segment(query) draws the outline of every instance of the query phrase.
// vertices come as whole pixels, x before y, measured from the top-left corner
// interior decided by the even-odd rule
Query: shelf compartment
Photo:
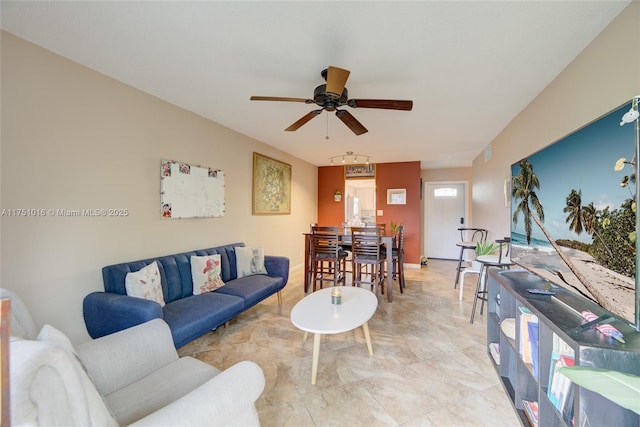
[[[549,380],[554,367],[551,355],[558,350],[558,344],[562,343],[563,351],[573,356],[576,365],[590,366],[640,375],[640,334],[621,320],[615,324],[625,335],[626,345],[601,336],[595,329],[577,332],[575,328],[584,323],[579,311],[586,309],[597,315],[608,313],[585,298],[555,285],[556,296],[536,296],[529,293],[526,289],[550,286],[549,282],[525,270],[498,271],[490,268],[488,279],[487,354],[499,375],[504,388],[524,427],[530,425],[523,409],[522,400],[538,401],[539,415],[539,426],[566,427],[573,425],[619,425],[640,427],[640,415],[619,406],[597,394],[572,384],[573,397],[569,400],[573,405],[573,418],[565,420],[548,397]],[[524,326],[520,324],[522,313],[528,310],[538,318],[538,358],[534,356],[523,358],[520,341],[524,336]],[[500,364],[496,365],[491,355],[489,344],[500,343]],[[508,337],[504,330],[505,322],[514,322],[507,332],[514,337]],[[534,359],[538,367],[536,376],[533,367]]]

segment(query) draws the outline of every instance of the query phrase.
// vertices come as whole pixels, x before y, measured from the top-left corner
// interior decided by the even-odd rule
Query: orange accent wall
[[[340,225],[344,220],[344,214],[345,210],[344,205],[344,166],[335,166],[331,167],[318,167],[318,199],[317,203],[318,207],[318,214],[317,216],[319,225]],[[339,189],[343,196],[340,202],[334,202],[334,192]]]
[[[420,182],[421,171],[419,162],[415,162],[387,163],[376,164],[376,211],[382,210],[384,215],[375,217],[377,222],[386,224],[389,231],[391,222],[405,224],[405,263],[420,264],[421,221]],[[339,225],[344,221],[344,166],[318,167],[318,225]],[[387,205],[387,189],[402,189],[406,189],[407,195],[407,205]],[[343,195],[341,202],[334,202],[334,194],[336,190],[342,191]]]

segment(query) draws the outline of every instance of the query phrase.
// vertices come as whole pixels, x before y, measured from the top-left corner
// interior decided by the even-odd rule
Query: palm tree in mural
[[[535,190],[540,188],[540,183],[538,177],[534,172],[531,164],[526,158],[518,162],[521,169],[519,175],[512,177],[512,195],[518,204],[515,207],[512,220],[514,224],[517,224],[519,215],[523,214],[527,244],[530,244],[531,238],[531,234],[532,220],[536,223],[562,260],[598,303],[608,310],[613,309],[608,302],[601,294],[577,268],[551,236],[547,229],[543,226],[544,218],[544,210]]]
[[[566,205],[562,212],[568,213],[566,220],[567,223],[569,223],[569,229],[577,234],[581,234],[584,229],[583,224],[583,208],[581,202],[581,190],[577,191],[574,189],[572,189],[570,194],[566,199]]]
[[[577,191],[573,188],[566,200],[566,205],[562,212],[567,213],[566,222],[569,223],[569,229],[579,235],[584,231],[592,236],[595,234],[608,252],[611,257],[613,254],[602,238],[597,229],[597,213],[592,201],[588,206],[582,206],[581,194],[581,190]]]
[[[614,256],[611,250],[604,240],[597,227],[598,221],[598,213],[592,201],[590,203],[582,208],[582,219],[585,231],[593,236],[594,234],[599,239],[603,246],[612,258]]]

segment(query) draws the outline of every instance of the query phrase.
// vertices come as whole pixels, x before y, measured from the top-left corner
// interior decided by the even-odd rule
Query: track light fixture
[[[364,163],[368,165],[370,161],[371,156],[353,153],[352,151],[349,151],[345,153],[347,154],[330,157],[330,163],[333,167],[334,163],[334,160],[337,159],[341,158],[342,160],[341,161],[344,165],[347,160],[351,160],[354,164],[358,163],[358,158],[367,160]]]

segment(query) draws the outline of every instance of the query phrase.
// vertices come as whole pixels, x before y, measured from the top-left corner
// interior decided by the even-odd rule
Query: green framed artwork
[[[253,154],[253,191],[252,214],[257,215],[291,214],[291,179],[292,169],[291,165],[282,162],[255,152]]]

